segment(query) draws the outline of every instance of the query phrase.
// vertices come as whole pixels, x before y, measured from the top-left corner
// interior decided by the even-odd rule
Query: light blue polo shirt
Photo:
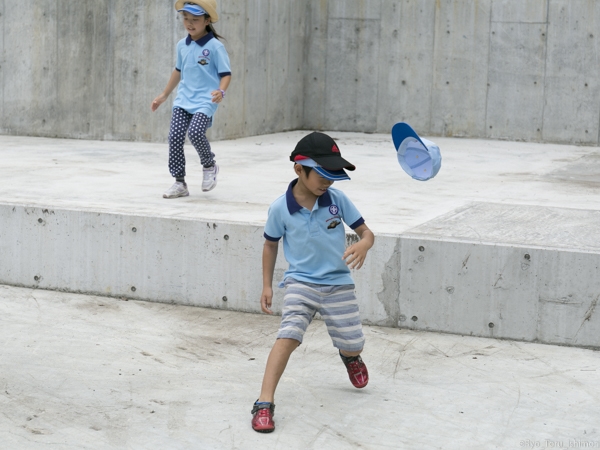
[[[327,285],[341,285],[354,284],[350,271],[342,257],[346,247],[346,235],[343,222],[347,224],[351,229],[355,229],[364,223],[364,219],[354,205],[343,192],[331,187],[319,197],[311,211],[299,205],[293,196],[292,189],[298,179],[291,182],[286,193],[274,201],[270,207],[263,235],[267,240],[276,242],[283,237],[284,254],[289,266],[283,278],[291,277],[299,281]]]
[[[229,57],[224,45],[210,32],[197,41],[193,41],[190,36],[179,41],[176,48],[177,52],[176,70],[182,73],[173,107],[181,108],[192,114],[200,112],[212,118],[219,104],[212,102],[211,92],[219,88],[221,78],[231,74]]]

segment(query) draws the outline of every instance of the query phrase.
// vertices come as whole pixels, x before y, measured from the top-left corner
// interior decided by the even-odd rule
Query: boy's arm
[[[374,235],[364,222],[363,224],[358,227],[354,230],[359,237],[360,241],[347,247],[342,257],[342,259],[346,260],[346,264],[350,266],[351,269],[360,269],[365,261],[368,250],[374,245]]]
[[[263,279],[263,288],[260,301],[262,311],[269,314],[273,314],[271,308],[273,293],[272,287],[274,271],[278,250],[278,241],[265,240],[262,257]]]

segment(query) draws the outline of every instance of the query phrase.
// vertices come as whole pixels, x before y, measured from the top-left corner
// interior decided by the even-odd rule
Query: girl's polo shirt
[[[299,205],[293,196],[292,189],[298,180],[294,180],[290,184],[286,193],[274,201],[270,207],[263,237],[271,241],[277,241],[283,237],[284,254],[289,266],[283,278],[291,277],[299,281],[327,285],[341,285],[354,284],[350,271],[342,257],[346,247],[346,234],[343,222],[347,224],[351,229],[355,229],[364,223],[364,219],[354,205],[342,191],[330,187],[325,194],[319,197],[311,212]]]
[[[221,77],[231,74],[229,57],[223,44],[217,38],[210,32],[198,41],[193,41],[190,36],[179,41],[177,45],[177,55],[176,70],[182,73],[178,87],[177,96],[172,107],[178,107],[192,114],[200,112],[211,118],[217,110],[218,104],[212,102],[212,91],[219,89]]]

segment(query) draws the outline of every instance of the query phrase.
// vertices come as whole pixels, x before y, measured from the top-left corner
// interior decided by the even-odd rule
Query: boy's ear
[[[303,171],[302,166],[301,164],[295,163],[294,166],[294,171],[299,178],[302,171]]]

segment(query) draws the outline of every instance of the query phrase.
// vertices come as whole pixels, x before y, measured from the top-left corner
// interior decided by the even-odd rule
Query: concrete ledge
[[[400,288],[400,309],[399,326],[407,328],[587,347],[600,347],[600,317],[595,311],[600,295],[600,232],[598,227],[600,212],[560,208],[474,203],[413,229],[402,236],[402,268]]]
[[[167,218],[0,204],[0,284],[64,291],[251,312],[260,312],[260,297],[262,286],[261,254],[264,242],[262,226],[198,220]],[[397,323],[399,272],[398,238],[381,236],[379,245],[374,249],[368,269],[357,272],[356,279],[365,323],[392,326]],[[274,280],[280,280],[286,267],[281,247]],[[279,314],[283,291],[275,288],[274,310]]]
[[[364,323],[405,328],[587,347],[600,347],[600,317],[594,313],[600,296],[600,253],[597,227],[599,212],[510,205],[472,204],[400,235],[378,235],[366,266],[354,274]],[[13,285],[258,313],[261,287],[262,226],[236,223],[132,215],[0,204],[0,284]],[[281,248],[274,280],[280,280],[286,267]],[[275,289],[274,309],[279,314],[283,290]],[[580,233],[570,233],[576,240],[567,240],[565,232],[576,223]],[[530,242],[518,244],[519,237]],[[555,245],[542,246],[541,241]]]

